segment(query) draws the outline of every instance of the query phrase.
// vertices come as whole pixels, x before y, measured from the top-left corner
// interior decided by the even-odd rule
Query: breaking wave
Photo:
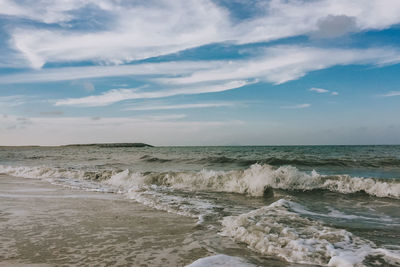
[[[225,217],[222,222],[223,228],[221,235],[232,237],[235,241],[246,243],[250,248],[263,254],[281,257],[289,262],[330,266],[353,266],[361,264],[368,256],[377,257],[383,259],[387,262],[396,264],[400,264],[400,255],[397,251],[393,251],[380,248],[376,248],[375,244],[370,241],[364,240],[343,229],[338,229],[326,226],[320,222],[301,217],[300,215],[292,211],[291,206],[299,204],[283,199],[281,199],[271,204],[250,212],[236,216]]]
[[[0,173],[2,173],[17,177],[30,178],[44,179],[49,178],[60,178],[75,179],[98,180],[103,180],[107,179],[120,172],[116,170],[111,170],[91,171],[75,169],[66,169],[50,167],[42,166],[16,166],[18,167],[10,166],[4,166],[0,165]]]
[[[244,170],[222,171],[203,170],[196,172],[149,172],[143,173],[126,170],[105,170],[89,171],[64,169],[41,167],[12,167],[0,166],[0,173],[4,173],[15,176],[31,178],[55,178],[60,177],[64,178],[97,180],[104,181],[126,191],[133,187],[137,187],[153,185],[162,186],[193,191],[201,190],[247,194],[251,196],[261,196],[269,189],[298,190],[304,191],[317,190],[326,190],[334,192],[346,194],[360,192],[364,192],[370,195],[378,197],[386,197],[400,199],[400,181],[393,179],[384,179],[352,177],[348,175],[322,175],[313,170],[311,173],[300,171],[296,168],[292,166],[282,166],[278,168],[267,165],[254,164]]]
[[[198,172],[183,172],[149,173],[143,174],[126,170],[111,177],[110,182],[113,184],[127,189],[133,186],[148,185],[154,184],[154,185],[171,187],[176,189],[193,190],[191,191],[204,190],[247,194],[253,196],[262,196],[267,189],[302,190],[302,191],[317,190],[328,190],[334,192],[348,194],[362,191],[374,196],[381,197],[400,198],[400,182],[392,179],[361,178],[344,175],[322,175],[314,171],[309,174],[291,166],[283,166],[276,169],[268,165],[253,164],[250,168],[244,170],[224,172],[220,171],[203,170]]]

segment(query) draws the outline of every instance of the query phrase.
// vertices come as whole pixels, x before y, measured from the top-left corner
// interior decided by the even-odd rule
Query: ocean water
[[[400,146],[281,146],[249,147],[125,147],[68,146],[64,147],[0,147],[0,172],[12,176],[38,179],[61,186],[84,190],[124,195],[152,209],[162,210],[180,216],[196,218],[197,223],[196,232],[205,248],[220,255],[195,261],[192,266],[220,265],[231,261],[233,265],[254,266],[274,263],[332,266],[400,266]],[[238,244],[234,249],[231,243]]]

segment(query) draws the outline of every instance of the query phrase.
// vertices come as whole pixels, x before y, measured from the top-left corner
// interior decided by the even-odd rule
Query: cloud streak
[[[174,78],[167,78],[157,79],[162,83],[179,85],[200,82],[220,81],[234,79],[242,79],[257,78],[264,81],[276,84],[281,84],[302,77],[312,71],[328,68],[333,66],[354,64],[363,65],[380,65],[394,64],[400,62],[400,52],[393,48],[381,49],[377,48],[361,49],[346,49],[324,48],[293,45],[279,45],[267,48],[258,54],[258,57],[247,60],[230,61],[226,64],[205,70],[200,70],[186,76]]]
[[[103,77],[138,76],[167,86],[186,85],[204,82],[213,83],[224,81],[244,79],[257,79],[268,82],[279,84],[300,78],[309,72],[339,65],[353,64],[383,66],[400,62],[400,51],[394,48],[340,49],[292,45],[278,45],[263,49],[254,56],[247,59],[210,61],[187,61],[137,64],[133,65],[111,66],[76,67],[54,69],[18,74],[0,76],[0,84],[39,82],[49,82]]]
[[[385,94],[382,94],[381,97],[389,97],[400,96],[400,91],[391,91]]]
[[[313,88],[315,87],[309,89],[309,91],[315,92],[321,94],[330,93],[330,94],[335,96],[339,94],[338,92],[334,91],[330,92],[332,91],[326,89],[320,88]]]
[[[82,79],[112,77],[135,76],[171,75],[186,75],[196,71],[205,70],[212,68],[217,68],[227,63],[224,61],[183,61],[175,62],[133,64],[129,65],[103,66],[75,67],[56,68],[52,69],[46,69],[21,73],[23,74],[13,74],[0,76],[0,84],[36,83],[45,82],[51,82],[68,81]]]
[[[71,98],[58,100],[55,102],[55,106],[71,106],[90,107],[105,106],[126,100],[138,99],[161,98],[179,95],[185,95],[220,92],[230,90],[242,87],[254,83],[250,81],[239,80],[235,81],[231,81],[226,83],[209,85],[195,86],[169,90],[151,91],[144,91],[139,88],[131,89],[115,89],[105,92],[100,95],[96,95],[79,98]]]
[[[230,107],[235,106],[235,103],[226,102],[222,102],[220,103],[199,103],[187,104],[167,105],[153,105],[135,106],[126,108],[125,110],[132,111],[138,111],[157,110],[165,110],[186,109],[212,108],[225,107]]]
[[[309,91],[313,91],[319,93],[327,93],[330,91],[325,89],[319,88],[310,88]]]
[[[10,96],[0,96],[0,106],[3,107],[14,107],[25,104],[27,101],[28,97],[23,95],[12,95]]]
[[[280,108],[287,109],[301,109],[308,108],[312,105],[310,104],[306,103],[304,104],[300,104],[288,106],[283,106]]]

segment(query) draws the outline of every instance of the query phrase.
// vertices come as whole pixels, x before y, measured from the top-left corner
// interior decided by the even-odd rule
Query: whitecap
[[[307,264],[314,264],[328,266],[353,266],[362,263],[368,255],[379,255],[392,261],[397,261],[400,257],[399,251],[391,251],[381,248],[377,248],[373,242],[358,237],[343,229],[338,229],[323,225],[321,222],[305,218],[292,211],[290,207],[297,204],[284,199],[280,199],[272,204],[238,216],[225,217],[222,222],[223,228],[221,235],[232,237],[235,241],[246,243],[250,248],[263,254],[281,257],[289,262]]]

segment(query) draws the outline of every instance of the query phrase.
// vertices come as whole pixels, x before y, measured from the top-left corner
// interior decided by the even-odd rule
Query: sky
[[[400,0],[128,0],[0,0],[0,145],[57,145],[77,143],[143,142],[155,145],[278,145],[400,144]]]

